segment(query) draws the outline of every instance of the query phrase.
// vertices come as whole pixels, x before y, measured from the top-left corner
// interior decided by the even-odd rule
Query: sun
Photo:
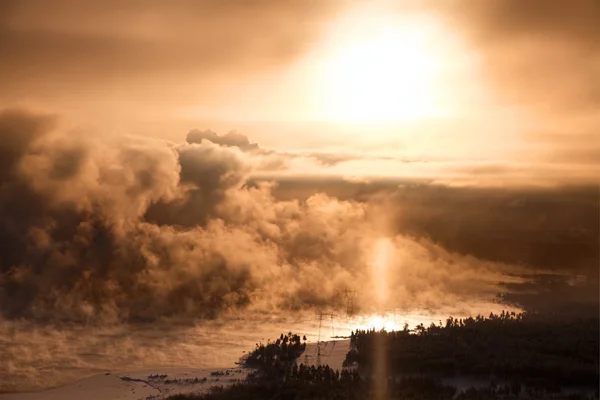
[[[319,102],[323,118],[330,121],[347,122],[385,122],[426,118],[440,112],[437,89],[438,74],[441,63],[432,47],[432,30],[424,23],[419,23],[415,20],[398,21],[381,15],[374,16],[366,14],[350,18],[339,24],[342,32],[335,35],[328,52],[320,64],[318,91]]]
[[[372,314],[357,318],[353,326],[354,329],[367,330],[374,329],[377,331],[384,329],[389,332],[392,331],[399,331],[403,329],[403,325],[398,322],[395,315],[387,314]]]

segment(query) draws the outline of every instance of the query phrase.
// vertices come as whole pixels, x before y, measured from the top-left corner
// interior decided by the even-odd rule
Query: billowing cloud
[[[340,304],[343,288],[372,280],[370,267],[376,242],[382,237],[390,237],[401,256],[401,266],[394,261],[389,266],[398,280],[391,279],[398,291],[389,299],[394,306],[416,307],[425,302],[431,307],[436,301],[431,291],[446,291],[456,305],[467,291],[471,297],[492,297],[502,279],[514,280],[504,274],[510,267],[450,253],[424,239],[416,240],[400,235],[388,226],[375,204],[341,199],[317,193],[302,201],[274,199],[270,183],[247,184],[253,161],[237,148],[208,142],[175,144],[149,139],[129,138],[118,141],[90,139],[60,130],[51,118],[8,110],[0,116],[2,175],[0,190],[0,240],[0,311],[5,318],[28,317],[57,320],[78,319],[146,320],[166,316],[217,317],[222,311],[244,307],[285,309]],[[375,288],[366,286],[359,296],[362,307],[371,307]]]
[[[257,143],[250,143],[249,138],[240,133],[233,131],[221,136],[210,130],[205,130],[203,131],[196,129],[189,132],[186,139],[188,143],[200,143],[204,140],[220,145],[237,147],[245,151],[259,150],[259,147]]]

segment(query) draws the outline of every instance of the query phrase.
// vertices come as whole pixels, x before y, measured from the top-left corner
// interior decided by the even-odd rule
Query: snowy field
[[[171,395],[180,394],[203,393],[215,386],[227,386],[244,380],[252,370],[235,364],[230,368],[174,368],[152,369],[129,372],[109,371],[60,387],[37,392],[4,394],[0,394],[1,400],[156,400],[164,399]],[[322,364],[329,364],[332,368],[341,369],[343,361],[348,350],[349,340],[321,342],[321,352],[320,360]],[[316,365],[319,359],[317,343],[307,343],[306,350],[297,362],[312,365]]]

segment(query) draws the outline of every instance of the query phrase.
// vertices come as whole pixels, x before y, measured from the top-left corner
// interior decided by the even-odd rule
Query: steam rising
[[[318,193],[301,202],[297,200],[280,201],[271,196],[272,183],[245,184],[256,163],[254,156],[226,143],[207,142],[175,144],[145,138],[95,139],[59,129],[54,119],[17,110],[0,113],[0,313],[7,319],[26,317],[50,320],[103,321],[153,320],[164,316],[214,318],[225,312],[247,307],[254,310],[293,309],[341,304],[343,289],[371,280],[369,269],[374,241],[384,233],[381,209],[365,202],[344,201]],[[455,255],[428,241],[398,235],[389,241],[398,257],[388,262],[389,305],[400,307],[434,306],[443,302],[461,302],[463,290],[471,296],[490,296],[498,290],[497,284],[503,277],[503,265]],[[357,304],[364,308],[376,304],[374,294],[365,289],[358,292]]]

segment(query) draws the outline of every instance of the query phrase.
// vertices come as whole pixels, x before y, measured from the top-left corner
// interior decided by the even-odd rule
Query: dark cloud
[[[193,145],[181,148],[178,155],[181,168],[181,184],[186,187],[185,193],[181,197],[168,202],[162,201],[151,205],[146,212],[146,219],[159,224],[176,225],[188,227],[199,225],[205,225],[209,218],[218,216],[217,206],[223,202],[228,190],[238,188],[244,183],[247,169],[235,152],[225,151],[216,146],[200,145]],[[190,142],[190,134],[187,141]]]
[[[563,186],[556,188],[506,188],[448,187],[412,181],[382,180],[367,182],[349,182],[334,178],[319,180],[289,178],[279,181],[272,194],[279,199],[305,199],[316,191],[341,199],[351,199],[379,205],[385,217],[381,223],[393,233],[429,240],[450,251],[479,259],[519,266],[516,274],[539,273],[544,279],[534,278],[531,283],[514,282],[505,285],[503,300],[522,306],[538,310],[559,309],[572,307],[570,314],[593,307],[598,308],[599,288],[598,266],[600,262],[600,195],[596,186]],[[578,285],[571,285],[567,279],[579,278]]]
[[[334,178],[318,180],[310,179],[289,178],[279,180],[273,192],[275,197],[282,200],[309,198],[313,192],[320,192],[342,200],[351,199],[363,202],[381,202],[385,207],[389,228],[395,232],[431,239],[449,250],[503,263],[527,265],[536,269],[563,271],[579,270],[593,277],[599,263],[600,219],[600,194],[595,186],[564,186],[557,188],[504,188],[448,187],[412,181],[403,182],[394,179],[365,182],[350,182]]]

